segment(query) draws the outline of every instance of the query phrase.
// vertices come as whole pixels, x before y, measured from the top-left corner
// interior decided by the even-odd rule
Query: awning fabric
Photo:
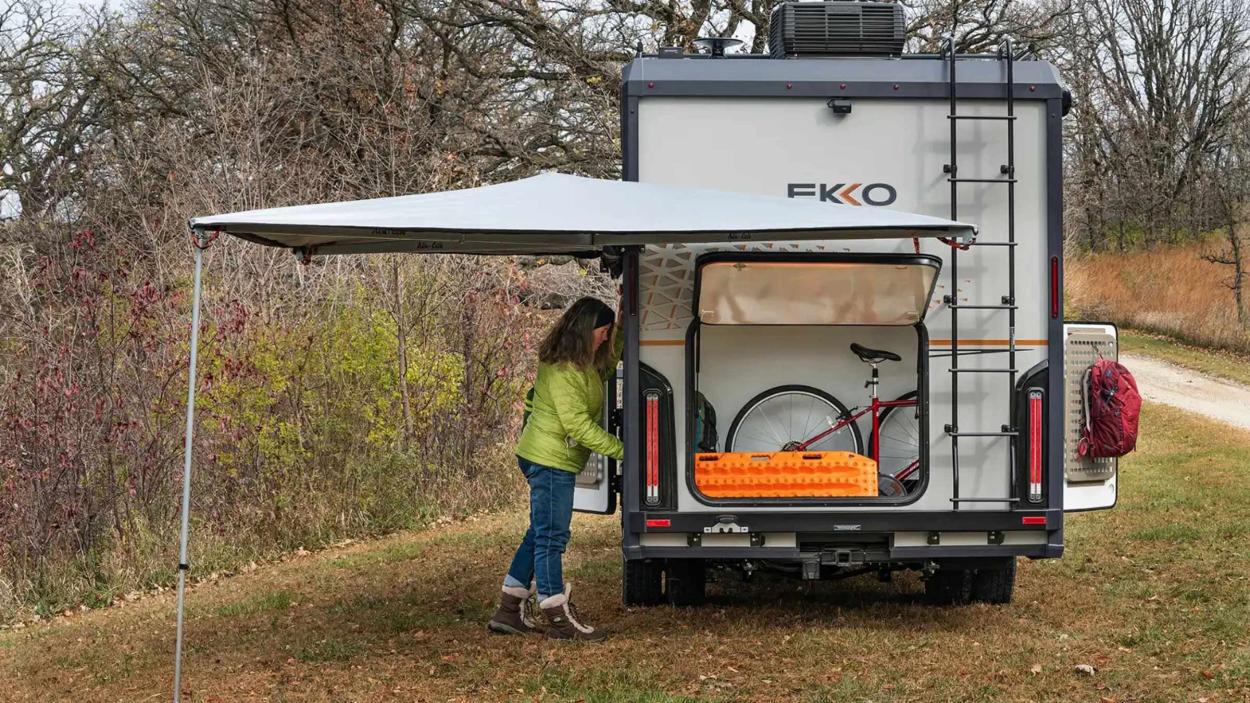
[[[255,210],[191,219],[191,228],[202,231],[221,231],[254,242],[324,254],[404,252],[524,254],[533,253],[596,254],[606,246],[675,243],[884,238],[945,237],[969,241],[976,235],[969,224],[877,207],[860,207],[704,189],[676,187],[548,173],[512,182],[459,190],[374,199]]]

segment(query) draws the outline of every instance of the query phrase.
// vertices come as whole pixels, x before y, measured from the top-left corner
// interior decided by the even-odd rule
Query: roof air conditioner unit
[[[906,37],[903,6],[898,3],[867,0],[830,0],[826,2],[781,2],[773,8],[770,18],[769,49],[774,58],[802,56],[878,55],[901,55]]]

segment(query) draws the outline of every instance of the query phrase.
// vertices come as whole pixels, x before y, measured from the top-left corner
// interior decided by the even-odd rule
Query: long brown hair
[[[545,363],[569,362],[581,369],[603,369],[607,367],[612,352],[610,339],[596,349],[592,347],[593,331],[599,318],[615,315],[610,307],[598,299],[588,296],[578,300],[569,307],[542,341],[539,348],[539,360]]]

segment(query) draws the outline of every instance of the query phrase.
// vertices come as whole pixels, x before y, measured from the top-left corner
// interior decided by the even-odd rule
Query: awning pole
[[[186,576],[189,569],[188,552],[191,481],[198,338],[200,318],[202,265],[203,252],[216,236],[208,237],[201,231],[193,231],[192,236],[194,259],[194,273],[190,353],[188,375],[188,392],[184,446],[183,484],[181,508],[181,524],[176,613],[176,630],[173,701],[179,703],[181,691],[181,655],[182,649]]]

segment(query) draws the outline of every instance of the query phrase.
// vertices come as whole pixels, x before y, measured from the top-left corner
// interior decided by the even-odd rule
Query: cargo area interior
[[[690,366],[687,465],[696,497],[709,504],[911,502],[922,494],[927,478],[927,415],[925,404],[929,339],[923,324],[941,264],[938,258],[924,255],[846,254],[791,258],[746,254],[705,256],[697,265],[694,330],[687,351]],[[874,431],[873,387],[880,402]]]

